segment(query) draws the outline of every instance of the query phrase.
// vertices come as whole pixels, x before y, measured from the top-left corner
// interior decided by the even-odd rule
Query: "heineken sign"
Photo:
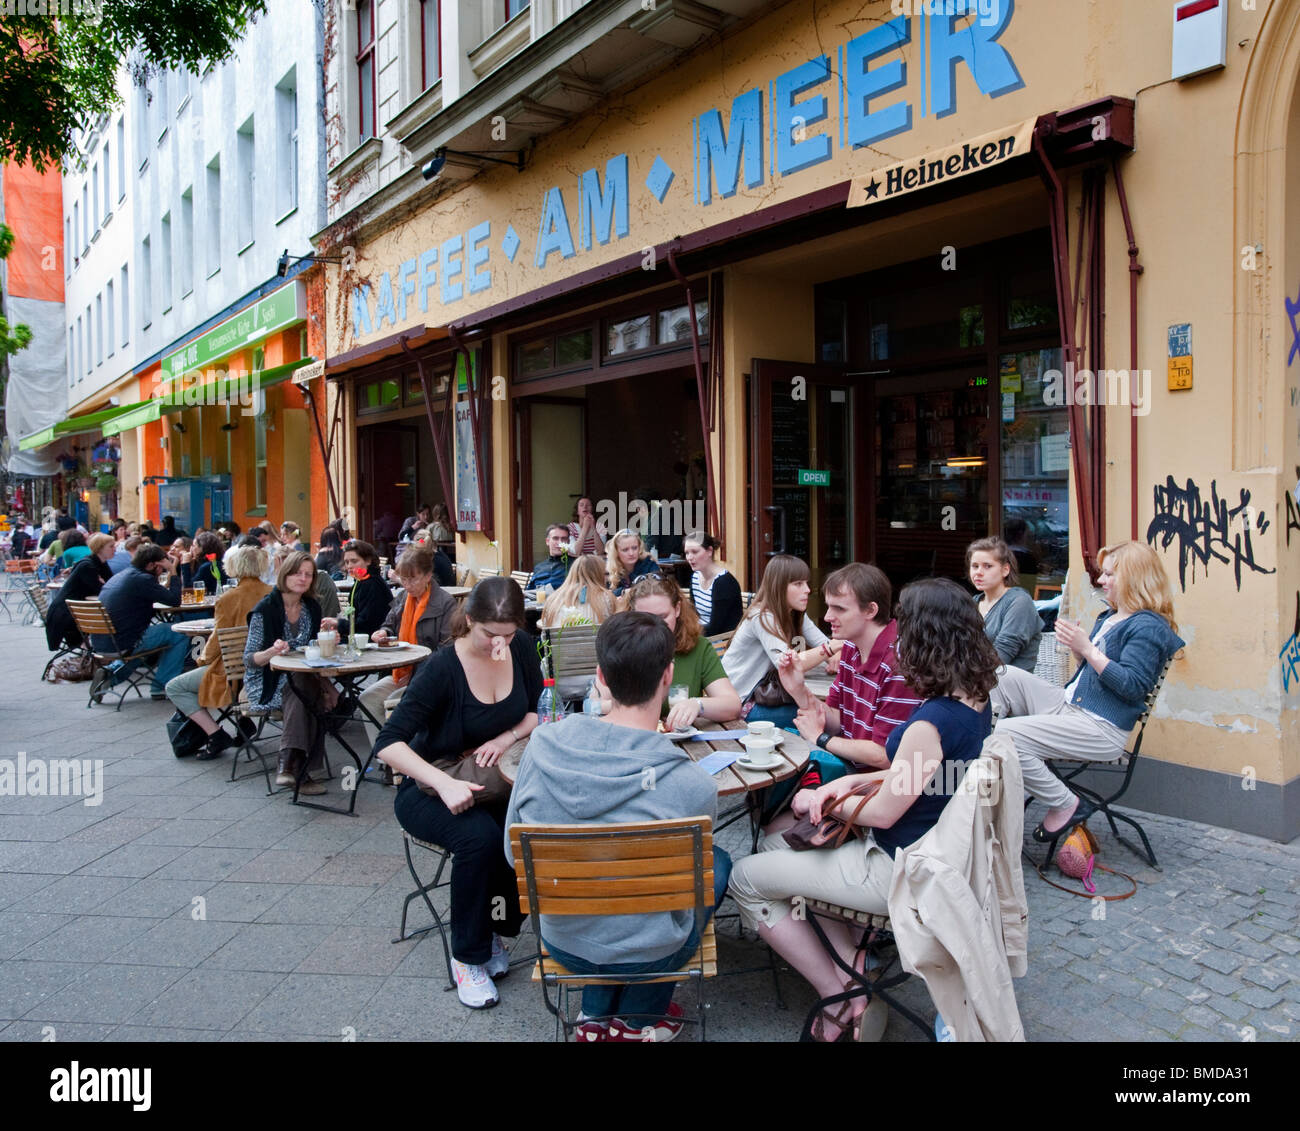
[[[995,131],[923,156],[902,161],[853,178],[846,207],[859,207],[895,198],[923,187],[928,187],[997,165],[1030,152],[1035,120],[1027,119],[1019,124]]]
[[[274,332],[306,319],[305,289],[301,280],[294,280],[210,329],[172,353],[165,355],[162,361],[162,380],[167,381],[204,367],[236,351],[261,341]]]

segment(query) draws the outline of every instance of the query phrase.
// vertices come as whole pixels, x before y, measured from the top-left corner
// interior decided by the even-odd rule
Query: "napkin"
[[[740,757],[740,752],[718,751],[698,760],[697,764],[709,774],[716,774],[729,767]]]

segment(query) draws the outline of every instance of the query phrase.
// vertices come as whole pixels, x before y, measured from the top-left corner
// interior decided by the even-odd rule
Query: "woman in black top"
[[[342,547],[343,543],[337,528],[331,525],[322,529],[320,537],[320,549],[316,557],[316,563],[318,570],[327,574],[334,580],[342,579],[345,575],[342,563],[343,555]]]
[[[191,548],[181,555],[181,569],[182,587],[189,588],[202,586],[208,595],[216,594],[228,580],[221,563],[226,547],[219,535],[210,531],[205,531],[195,536]]]
[[[394,803],[399,824],[413,836],[442,846],[453,853],[450,901],[452,967],[461,1001],[472,1009],[495,1005],[499,999],[491,979],[508,971],[508,959],[498,934],[517,935],[521,922],[515,876],[504,855],[505,802],[475,803],[479,786],[449,776],[433,764],[471,754],[481,767],[494,766],[514,741],[527,737],[537,725],[536,705],[542,689],[541,669],[532,637],[521,631],[525,618],[522,593],[510,578],[486,578],[475,587],[456,616],[452,644],[439,650],[418,668],[407,692],[375,743],[375,754],[405,778]]]
[[[46,621],[47,644],[50,651],[57,651],[63,642],[70,648],[79,648],[83,639],[66,604],[67,600],[84,600],[98,596],[103,585],[112,575],[108,562],[115,552],[116,544],[109,535],[95,534],[89,541],[91,554],[75,564],[48,610]]]
[[[343,565],[355,581],[346,603],[354,609],[354,623],[350,629],[351,633],[367,638],[383,626],[392,604],[393,594],[381,575],[376,551],[370,544],[360,540],[351,540],[346,545],[343,555]]]

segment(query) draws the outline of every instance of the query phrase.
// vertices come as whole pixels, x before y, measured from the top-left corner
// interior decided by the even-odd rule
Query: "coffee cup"
[[[750,736],[762,738],[773,738],[775,733],[776,727],[774,722],[769,720],[755,720],[747,723],[747,731]]]
[[[747,736],[741,740],[746,752],[737,760],[742,766],[769,767],[776,759],[776,741],[771,738],[766,738]]]
[[[337,648],[338,638],[337,632],[333,631],[321,631],[318,635],[317,642],[320,652],[320,657],[328,659],[333,657]]]

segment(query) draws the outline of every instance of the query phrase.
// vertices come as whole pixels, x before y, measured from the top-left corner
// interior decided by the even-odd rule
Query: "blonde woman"
[[[540,621],[541,628],[562,628],[576,625],[601,624],[616,612],[614,598],[605,585],[605,565],[597,555],[583,555],[574,562],[565,581],[546,601]]]
[[[650,555],[640,534],[628,528],[618,532],[606,545],[607,566],[606,570],[609,586],[615,597],[622,596],[625,590],[642,577],[659,574],[658,564]]]
[[[1021,762],[1025,790],[1050,807],[1033,834],[1038,842],[1052,842],[1088,818],[1095,806],[1069,789],[1045,764],[1051,758],[1108,762],[1118,758],[1165,664],[1184,646],[1173,615],[1172,587],[1157,553],[1145,544],[1129,541],[1103,548],[1099,555],[1101,586],[1110,609],[1100,615],[1089,635],[1079,623],[1057,618],[1056,638],[1074,653],[1081,665],[1070,683],[1063,689],[1012,666],[1004,669],[990,698],[1001,717],[996,732],[1014,743]]]

